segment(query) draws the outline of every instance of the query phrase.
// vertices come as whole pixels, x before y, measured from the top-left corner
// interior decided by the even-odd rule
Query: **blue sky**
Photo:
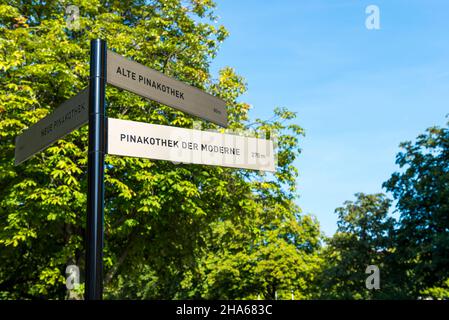
[[[249,90],[240,100],[252,104],[251,117],[269,118],[274,107],[281,106],[297,112],[297,121],[306,131],[306,136],[301,142],[302,154],[296,162],[300,175],[297,182],[301,198],[297,201],[305,213],[311,213],[317,216],[325,233],[331,236],[336,229],[336,216],[333,211],[346,200],[353,200],[356,192],[374,193],[383,191],[380,185],[396,170],[395,159],[400,141],[412,140],[429,126],[446,124],[449,106],[449,0],[388,0],[384,1],[342,0],[322,0],[270,1],[250,0],[234,1],[216,0],[219,20],[230,32],[230,37],[225,41],[212,65],[212,72],[216,75],[219,68],[226,66],[234,67],[247,81]],[[372,3],[380,8],[381,30],[367,30],[365,8]]]

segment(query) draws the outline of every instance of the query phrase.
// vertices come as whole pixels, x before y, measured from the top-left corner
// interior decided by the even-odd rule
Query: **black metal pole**
[[[85,299],[90,300],[101,300],[103,291],[103,248],[104,226],[104,162],[106,142],[105,90],[106,82],[106,43],[104,40],[96,39],[91,41],[90,66],[89,101],[89,133],[88,156],[88,191],[87,200],[88,204],[87,211],[86,248],[86,266]]]

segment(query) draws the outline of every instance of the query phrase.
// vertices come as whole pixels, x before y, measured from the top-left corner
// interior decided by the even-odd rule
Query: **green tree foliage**
[[[338,216],[338,229],[334,236],[328,240],[328,244],[324,250],[325,264],[321,275],[322,297],[327,298],[359,299],[382,298],[388,292],[392,284],[390,280],[390,264],[393,248],[394,219],[388,216],[391,201],[382,194],[367,195],[362,193],[357,193],[355,201],[346,201],[343,207],[335,209]],[[382,282],[382,290],[367,290],[365,282],[368,275],[364,272],[369,265],[375,265],[380,269]]]
[[[420,299],[424,298],[445,299],[449,298],[448,280],[449,276],[449,214],[449,128],[432,127],[428,129],[425,134],[420,135],[414,143],[406,142],[401,144],[403,151],[397,154],[397,163],[402,170],[393,174],[383,186],[392,193],[397,203],[396,208],[400,215],[397,222],[388,213],[391,201],[383,194],[373,195],[358,194],[355,202],[346,202],[344,207],[336,210],[339,217],[337,233],[328,241],[328,245],[323,250],[323,263],[320,275],[320,289],[316,291],[320,297],[354,299],[405,299]],[[365,289],[365,267],[371,264],[376,265],[380,268],[381,282],[381,289],[372,291]]]
[[[410,296],[415,297],[429,295],[441,297],[441,289],[439,295],[429,294],[441,286],[447,292],[447,280],[449,276],[449,127],[434,127],[428,129],[425,134],[420,135],[414,143],[406,142],[401,144],[403,151],[398,153],[396,162],[402,170],[393,174],[383,187],[392,192],[394,197],[397,201],[397,208],[400,213],[400,221],[397,233],[397,256],[400,266],[407,275]]]
[[[298,208],[286,208],[281,205],[275,205],[270,209],[261,211],[245,217],[241,223],[234,224],[230,221],[221,221],[217,223],[211,236],[209,255],[202,262],[201,270],[205,275],[206,283],[199,283],[198,292],[202,292],[202,297],[209,298],[230,298],[234,297],[272,299],[291,299],[291,293],[297,299],[310,298],[314,289],[312,285],[313,279],[319,265],[319,258],[316,253],[318,248],[319,229],[317,223],[308,216],[291,215],[292,209],[299,213]],[[255,204],[247,204],[256,207]]]
[[[249,105],[237,100],[246,89],[245,81],[230,67],[222,68],[216,80],[209,72],[209,65],[227,34],[225,28],[214,23],[213,4],[211,0],[107,1],[49,1],[45,2],[1,0],[0,8],[0,298],[66,298],[64,269],[71,263],[84,268],[84,235],[86,216],[87,127],[77,130],[20,166],[13,166],[15,136],[48,114],[61,103],[88,85],[89,39],[103,38],[116,52],[222,98],[227,102],[230,128],[236,130],[251,128],[258,132],[277,132],[279,149],[277,171],[273,174],[216,167],[181,165],[163,161],[107,156],[105,208],[105,271],[106,298],[249,298],[259,295],[270,299],[277,290],[294,291],[298,297],[310,297],[309,280],[313,278],[318,259],[319,229],[315,219],[301,214],[293,202],[296,197],[295,181],[298,173],[292,164],[300,152],[298,145],[303,129],[291,123],[296,115],[284,109],[277,109],[271,121],[248,122]],[[182,127],[191,127],[195,119],[175,110],[112,87],[107,87],[108,115],[112,117]],[[80,27],[77,31],[67,28],[65,9],[68,4],[80,7]],[[215,129],[215,125],[202,122],[203,129]]]

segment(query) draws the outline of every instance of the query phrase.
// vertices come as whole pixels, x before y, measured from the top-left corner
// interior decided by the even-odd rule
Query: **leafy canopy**
[[[20,166],[13,166],[15,136],[48,114],[61,103],[88,86],[89,40],[96,38],[106,39],[109,48],[127,57],[220,97],[227,102],[230,128],[236,130],[251,128],[258,132],[276,132],[278,137],[278,165],[276,173],[268,175],[258,172],[193,165],[179,165],[164,161],[107,156],[105,184],[105,274],[106,298],[183,298],[187,297],[246,298],[261,295],[272,298],[273,290],[284,289],[305,297],[310,293],[309,280],[313,274],[319,240],[319,226],[313,218],[300,215],[300,209],[295,206],[297,169],[292,164],[300,152],[298,145],[303,129],[291,122],[296,115],[279,107],[269,121],[257,120],[250,123],[248,116],[249,105],[238,100],[247,87],[244,81],[231,67],[224,67],[215,78],[209,72],[210,63],[228,34],[224,27],[215,23],[214,4],[211,0],[107,1],[1,1],[0,8],[0,298],[65,298],[65,273],[66,265],[77,264],[83,272],[86,212],[87,127],[77,130]],[[178,111],[109,86],[106,91],[108,116],[117,118],[189,128],[195,119]],[[79,30],[67,29],[65,10],[69,4],[80,8]],[[200,123],[203,129],[217,128],[211,123]]]

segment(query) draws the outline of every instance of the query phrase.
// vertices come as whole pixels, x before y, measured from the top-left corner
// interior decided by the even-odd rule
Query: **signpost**
[[[185,163],[200,164],[268,171],[275,171],[273,141],[250,137],[181,128],[108,118],[108,143],[107,150],[108,154],[173,161]]]
[[[102,300],[103,282],[104,193],[104,161],[106,153],[117,155],[166,160],[187,163],[269,171],[275,171],[273,141],[234,135],[149,124],[138,122],[106,118],[105,97],[106,82],[110,84],[223,126],[227,126],[227,114],[224,101],[200,90],[107,50],[105,40],[96,39],[91,42],[89,87],[64,103],[51,114],[29,128],[16,138],[15,164],[18,165],[87,122],[89,123],[88,168],[87,173],[88,184],[87,205],[86,250],[86,273],[85,300]]]
[[[53,143],[78,128],[82,126],[88,122],[88,89],[84,89],[80,93],[63,103],[49,115],[33,125],[16,138],[15,157],[15,165],[18,165],[30,158],[37,153],[45,149]]]
[[[112,85],[129,91],[144,97],[158,102],[225,127],[227,127],[227,118],[226,103],[220,99],[196,88],[184,83],[169,77],[164,74],[121,56],[113,52],[108,50],[107,55],[107,82]]]

